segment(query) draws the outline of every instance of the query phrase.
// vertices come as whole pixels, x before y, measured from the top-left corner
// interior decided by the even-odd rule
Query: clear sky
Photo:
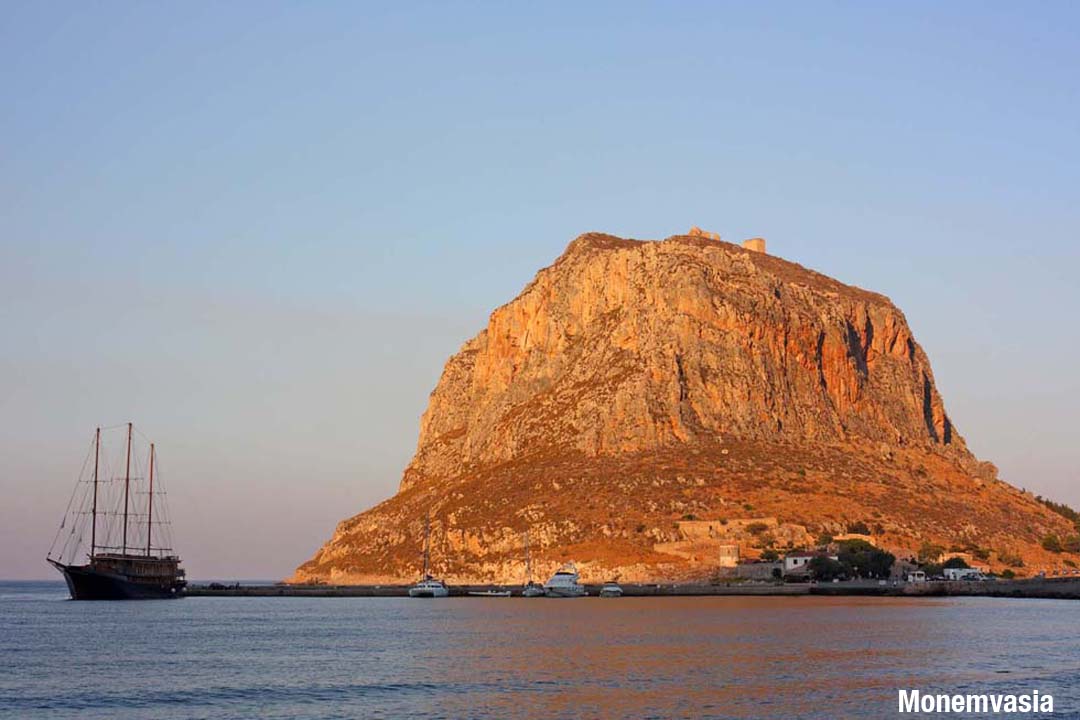
[[[976,453],[1016,484],[1080,506],[1080,445],[1077,434],[1080,281],[1080,5],[1073,3],[379,3],[6,3],[0,16],[0,577],[58,577],[43,561],[95,427],[134,420],[158,445],[179,547],[194,578],[279,578],[312,554],[338,521],[392,494],[415,445],[419,416],[447,358],[579,232],[601,230],[636,238],[663,238],[697,224],[733,240],[765,235],[773,253],[889,296],[903,309],[933,364],[948,410]]]

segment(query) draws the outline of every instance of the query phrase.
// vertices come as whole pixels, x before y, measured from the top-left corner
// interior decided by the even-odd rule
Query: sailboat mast
[[[132,437],[132,423],[128,422],[125,481],[124,502],[123,529],[122,542],[122,554],[126,555],[127,545],[127,534],[129,510],[130,474],[131,441]]]
[[[423,558],[424,568],[424,578],[426,579],[430,576],[429,567],[429,562],[430,524],[430,516],[428,516],[425,527],[424,554]]]
[[[151,554],[152,515],[153,508],[153,494],[154,472],[155,448],[154,443],[150,443],[149,480],[148,511],[146,554],[148,558]]]
[[[97,427],[95,435],[95,454],[93,484],[92,519],[91,548],[91,559],[95,555],[96,549],[96,526],[97,510],[98,488],[100,438],[100,427]]]
[[[525,548],[526,558],[527,580],[527,584],[532,584],[532,580],[531,557],[529,541],[529,534],[527,530],[525,533]]]

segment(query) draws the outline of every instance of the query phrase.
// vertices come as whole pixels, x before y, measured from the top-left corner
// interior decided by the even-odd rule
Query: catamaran
[[[166,538],[168,522],[160,479],[155,477],[157,462],[154,443],[149,443],[148,488],[142,492],[142,478],[132,476],[132,423],[128,423],[123,478],[102,478],[103,460],[100,427],[95,430],[93,445],[93,469],[89,479],[81,475],[64,518],[45,560],[64,575],[72,600],[159,599],[180,597],[186,585],[185,572]],[[87,519],[89,519],[89,546],[84,544]],[[77,563],[83,550],[87,550],[85,562]],[[146,495],[144,506],[133,495]],[[116,506],[111,510],[102,507],[111,501]],[[145,537],[138,537],[145,527]]]
[[[433,598],[446,597],[450,594],[447,586],[440,580],[433,578],[430,572],[430,516],[425,526],[425,532],[423,562],[423,578],[408,590],[409,597],[416,598]]]

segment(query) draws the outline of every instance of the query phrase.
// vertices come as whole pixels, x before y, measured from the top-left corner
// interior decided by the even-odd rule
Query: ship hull
[[[57,568],[63,575],[73,600],[126,600],[171,599],[182,596],[183,583],[141,582],[86,566],[73,566],[54,563]]]

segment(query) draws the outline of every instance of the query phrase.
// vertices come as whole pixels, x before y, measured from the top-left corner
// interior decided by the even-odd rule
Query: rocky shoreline
[[[954,581],[881,585],[876,582],[807,583],[789,584],[756,583],[708,584],[621,584],[625,597],[722,596],[864,596],[921,597],[966,596],[1064,599],[1080,599],[1080,578],[1048,578],[1023,580],[974,582]],[[294,584],[248,585],[192,584],[185,593],[194,597],[406,597],[409,585],[298,585]],[[467,593],[503,590],[519,591],[517,587],[490,585],[460,585],[449,588],[451,596],[473,597]],[[601,585],[585,585],[590,596],[598,595]]]

